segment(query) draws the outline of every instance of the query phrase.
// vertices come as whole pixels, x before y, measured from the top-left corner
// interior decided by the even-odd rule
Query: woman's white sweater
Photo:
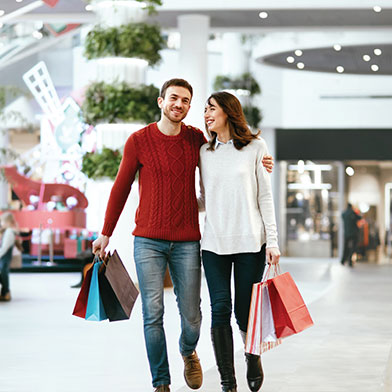
[[[200,150],[200,181],[201,195],[199,199],[199,208],[206,211],[204,232],[201,243],[201,248],[219,254],[229,254],[253,252],[259,252],[262,245],[266,243],[267,248],[278,247],[275,214],[271,186],[270,177],[262,163],[263,156],[269,153],[266,144],[262,138],[258,138],[240,150],[236,149],[232,143],[221,144],[213,151],[208,151],[209,144],[204,144]]]

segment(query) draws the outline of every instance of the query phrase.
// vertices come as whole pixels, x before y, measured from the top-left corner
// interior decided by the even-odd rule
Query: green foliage
[[[117,122],[131,122],[140,121],[144,123],[150,123],[158,120],[160,116],[160,110],[157,105],[156,100],[159,95],[159,89],[152,85],[144,85],[137,87],[133,87],[125,83],[107,84],[103,82],[91,84],[86,92],[86,96],[82,108],[84,120],[87,124],[94,125],[100,122],[116,123]]]
[[[240,89],[249,91],[251,96],[256,95],[261,93],[261,89],[259,85],[252,75],[248,71],[237,78],[232,78],[227,76],[219,75],[216,78],[213,86],[215,91],[226,90],[236,90]]]
[[[262,115],[260,109],[257,107],[250,105],[248,106],[243,106],[243,110],[247,121],[249,125],[253,128],[258,128],[259,125],[262,119]]]
[[[84,154],[82,161],[82,167],[81,171],[89,178],[95,180],[99,178],[107,177],[111,179],[115,178],[121,161],[122,155],[119,150],[114,150],[107,148],[103,148],[102,152],[98,152],[88,153]]]
[[[158,63],[161,59],[159,51],[165,47],[165,41],[161,34],[160,26],[156,25],[143,23],[132,23],[118,27],[103,28],[98,26],[89,32],[86,38],[85,47],[85,56],[89,59],[99,58],[111,56],[116,57],[123,57],[144,59],[152,66]]]

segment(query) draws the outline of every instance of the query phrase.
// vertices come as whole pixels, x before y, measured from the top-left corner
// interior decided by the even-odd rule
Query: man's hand
[[[279,262],[280,257],[280,253],[279,249],[275,247],[276,248],[267,248],[266,251],[266,259],[268,263],[269,264],[273,265],[277,265]]]
[[[109,237],[108,237],[104,235],[100,235],[93,243],[93,252],[96,256],[97,253],[99,253],[99,257],[103,260],[106,258],[106,254],[105,249],[108,245],[109,243]]]
[[[267,172],[271,173],[274,166],[274,161],[272,156],[270,155],[264,155],[263,158],[262,162],[264,167],[266,168]]]

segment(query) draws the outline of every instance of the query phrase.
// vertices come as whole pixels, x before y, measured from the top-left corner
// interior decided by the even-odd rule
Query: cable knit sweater
[[[136,212],[135,220],[136,226],[132,234],[136,236],[173,241],[195,241],[200,239],[197,202],[195,190],[195,170],[198,163],[200,146],[206,141],[202,132],[196,128],[182,124],[180,133],[175,136],[168,136],[159,131],[157,124],[153,123],[134,133],[127,139],[122,160],[109,199],[102,231],[103,235],[111,236],[127,199],[137,172],[139,169],[139,205]]]
[[[270,178],[262,163],[263,156],[268,153],[266,142],[259,137],[240,150],[236,149],[232,143],[221,144],[215,151],[208,151],[208,144],[202,146],[200,152],[201,190],[201,196],[198,202],[202,210],[205,205],[205,226],[201,244],[201,248],[219,254],[229,254],[253,252],[259,252],[265,242],[267,247],[278,247],[276,222],[271,187]]]

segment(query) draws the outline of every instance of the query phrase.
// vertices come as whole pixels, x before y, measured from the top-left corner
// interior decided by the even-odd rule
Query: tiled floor
[[[0,303],[0,392],[148,392],[152,390],[142,331],[141,306],[139,298],[130,321],[111,323],[105,322],[97,323],[84,321],[71,315],[78,290],[69,287],[80,279],[77,273],[42,274],[32,273],[11,275],[13,300],[9,303]],[[335,260],[310,260],[282,259],[283,270],[291,272],[309,306],[316,325],[298,335],[287,338],[283,344],[264,355],[263,363],[266,376],[262,392],[392,392],[392,265],[358,264],[354,269],[344,268]],[[167,290],[165,324],[172,378],[172,392],[190,391],[184,384],[182,360],[178,353],[179,319],[174,296],[171,290]],[[210,318],[207,287],[203,281],[202,297],[203,325],[198,351],[204,370],[203,392],[220,392],[219,381],[209,337]],[[247,392],[243,355],[239,334],[235,332],[236,364],[239,392]]]

